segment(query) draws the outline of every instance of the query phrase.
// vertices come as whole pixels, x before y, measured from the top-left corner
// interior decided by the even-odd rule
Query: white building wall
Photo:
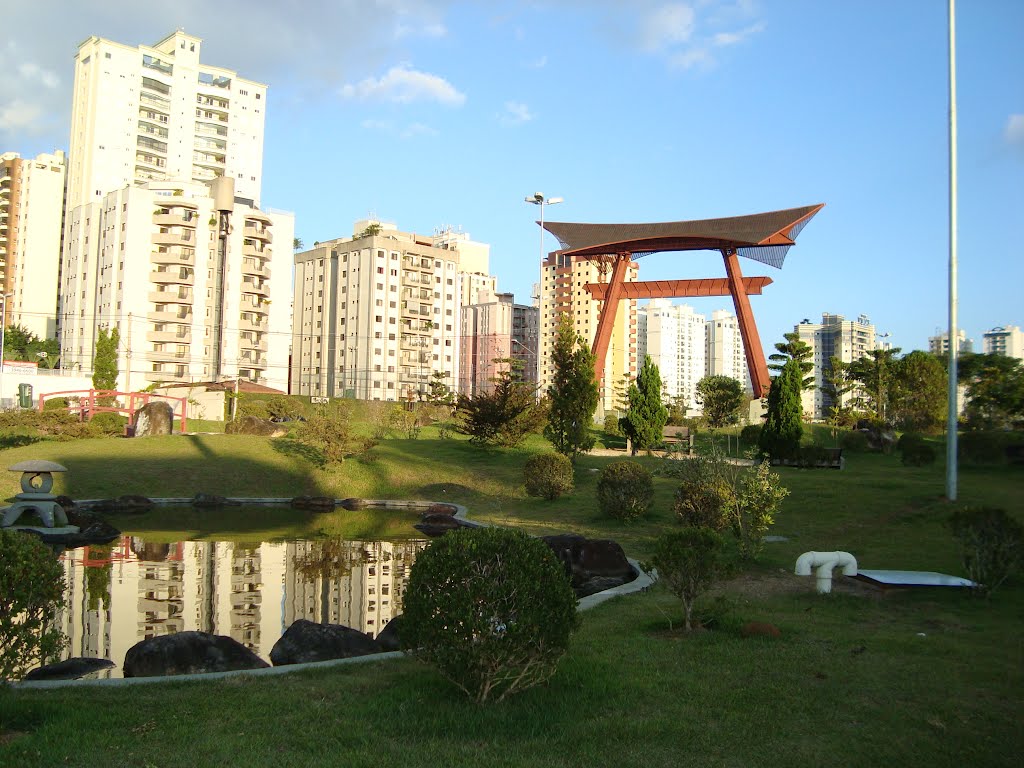
[[[727,310],[714,310],[706,328],[707,375],[723,375],[740,381],[746,391],[751,394],[752,386],[746,360],[742,336],[736,316]]]
[[[705,318],[688,305],[673,305],[669,299],[653,299],[642,312],[646,317],[646,322],[640,322],[639,327],[646,325],[646,332],[638,335],[638,348],[641,336],[645,340],[644,346],[653,363],[658,366],[664,390],[671,399],[682,398],[687,410],[700,412],[701,408],[696,398],[696,385],[705,374],[706,366],[705,333]],[[644,359],[638,355],[638,361]]]
[[[983,351],[987,354],[997,354],[1012,357],[1019,359],[1024,359],[1024,331],[1013,325],[995,327],[983,334]]]

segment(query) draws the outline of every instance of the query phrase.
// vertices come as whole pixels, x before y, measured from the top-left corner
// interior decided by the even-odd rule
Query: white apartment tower
[[[437,246],[433,238],[384,227],[378,234],[320,242],[313,249],[294,255],[295,268],[293,305],[291,393],[331,397],[348,395],[363,400],[403,400],[425,396],[435,372],[444,373],[446,383],[454,387],[459,369],[460,333],[459,251]]]
[[[200,63],[201,39],[179,30],[152,46],[129,46],[92,36],[80,44],[75,60],[68,180],[68,210],[100,199],[106,194],[135,182],[170,179],[208,182],[221,175],[234,179],[236,195],[259,204],[267,85],[237,77],[235,71]]]
[[[551,358],[559,317],[562,313],[569,313],[575,329],[588,345],[592,345],[596,335],[602,302],[596,301],[584,287],[589,283],[607,282],[613,256],[594,259],[583,259],[553,252],[542,262],[541,273],[538,357],[538,378],[541,394],[550,386],[554,373]],[[606,357],[600,394],[598,415],[612,412],[616,406],[616,388],[627,378],[634,379],[638,371],[637,356],[637,310],[635,298],[620,301]],[[634,282],[637,276],[638,264],[631,262],[626,273],[625,282]]]
[[[1024,360],[1024,332],[1019,327],[1009,325],[1005,326],[998,326],[988,331],[983,334],[983,351],[987,354],[996,354]]]
[[[3,296],[9,296],[4,317],[7,325],[20,325],[43,339],[54,338],[57,331],[58,291],[66,170],[65,154],[59,150],[51,154],[42,154],[32,159],[23,159],[16,153],[3,153],[0,158],[0,281]]]
[[[949,332],[944,332],[935,336],[929,337],[929,353],[937,355],[948,355],[949,351]],[[961,329],[958,332],[958,353],[971,353],[973,350],[973,340],[968,338],[965,331]]]
[[[696,399],[696,385],[705,375],[706,368],[705,331],[706,319],[689,305],[673,305],[669,299],[652,299],[647,306],[638,309],[638,360],[645,354],[650,356],[653,363],[658,366],[664,390],[671,399],[681,398],[686,411],[699,411],[701,407]]]
[[[845,364],[861,358],[876,348],[876,334],[875,327],[867,316],[861,315],[854,321],[846,321],[842,315],[823,313],[821,323],[813,323],[806,319],[794,327],[800,339],[813,349],[813,374],[816,388],[802,393],[803,411],[815,419],[828,418],[828,411],[832,403],[824,389],[826,372],[830,369],[830,357],[836,357]]]
[[[746,360],[744,344],[737,317],[727,310],[721,309],[712,311],[711,319],[706,326],[706,347],[707,375],[722,375],[738,380],[748,394],[752,394],[752,385]]]

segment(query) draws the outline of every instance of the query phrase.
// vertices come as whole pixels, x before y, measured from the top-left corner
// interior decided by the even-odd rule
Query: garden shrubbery
[[[57,654],[61,648],[64,638],[54,621],[54,615],[63,600],[64,581],[62,568],[53,552],[37,538],[29,534],[12,531],[0,530],[0,680],[18,679],[35,666],[46,661]]]
[[[1020,568],[1024,559],[1024,527],[1002,509],[982,507],[968,507],[955,511],[950,520],[950,527],[960,546],[962,562],[969,578],[977,584],[976,590],[982,595],[989,595]]]
[[[457,529],[436,540],[416,558],[404,598],[402,644],[418,658],[436,667],[440,673],[478,703],[505,697],[548,680],[567,649],[571,632],[579,625],[574,594],[564,568],[548,545],[521,532],[498,528]]]
[[[935,463],[937,455],[933,446],[929,444],[921,434],[909,432],[903,434],[897,443],[897,447],[901,454],[901,461],[904,466],[928,466]]]
[[[528,459],[524,467],[524,478],[527,494],[531,496],[554,500],[563,494],[571,493],[574,486],[574,475],[572,463],[567,457],[557,453],[546,453],[535,455]]]
[[[969,431],[958,435],[958,455],[961,461],[971,464],[1000,464],[1005,462],[1005,448],[1015,437],[1019,441],[1020,437],[1011,432]]]
[[[726,567],[723,556],[724,542],[718,533],[706,527],[689,526],[664,534],[656,540],[652,563],[657,570],[659,580],[682,602],[685,628],[689,632],[696,628],[693,618],[693,609],[696,599],[707,590]]]
[[[654,492],[652,475],[640,464],[628,461],[618,461],[607,465],[601,472],[597,486],[597,497],[599,508],[603,514],[625,521],[631,520],[646,514],[653,502]]]
[[[865,453],[870,450],[870,446],[868,436],[863,432],[856,430],[850,430],[839,433],[839,446],[845,451],[856,453]]]

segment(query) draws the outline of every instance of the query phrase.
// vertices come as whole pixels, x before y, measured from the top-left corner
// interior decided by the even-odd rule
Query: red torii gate
[[[676,298],[732,295],[755,397],[766,396],[770,383],[767,366],[748,296],[760,293],[772,280],[768,277],[743,277],[737,260],[740,255],[781,269],[787,252],[802,229],[825,204],[810,206],[736,217],[690,221],[637,224],[600,224],[543,222],[542,226],[557,238],[562,247],[560,254],[591,260],[605,260],[612,255],[612,267],[609,283],[590,283],[585,287],[595,299],[603,303],[592,348],[596,356],[595,371],[598,381],[603,378],[605,360],[620,300],[644,298]],[[722,253],[727,277],[626,283],[625,277],[632,258],[658,252],[716,250]]]

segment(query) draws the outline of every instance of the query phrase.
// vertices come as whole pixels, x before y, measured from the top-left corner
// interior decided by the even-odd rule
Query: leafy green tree
[[[850,377],[862,385],[867,396],[867,404],[877,420],[885,422],[889,415],[889,403],[891,382],[897,355],[901,348],[889,348],[869,350],[866,355],[850,363],[849,371]]]
[[[58,339],[42,339],[21,325],[11,325],[6,327],[4,334],[3,359],[36,362],[48,368],[53,368],[59,360],[60,354],[60,348]]]
[[[579,454],[588,452],[596,441],[591,433],[594,412],[598,403],[599,391],[594,372],[595,356],[574,329],[569,314],[563,314],[559,320],[551,356],[554,372],[551,384],[548,388],[547,393],[550,403],[548,422],[544,429],[544,436],[550,441],[557,452],[567,457],[573,463]]]
[[[352,240],[357,240],[366,237],[378,235],[382,232],[382,226],[378,223],[371,223],[359,233],[354,236]]]
[[[492,380],[496,384],[492,391],[470,396],[460,395],[458,402],[464,431],[470,435],[470,442],[484,445],[508,447],[515,446],[524,439],[526,435],[540,428],[545,416],[544,410],[536,401],[535,388],[522,380],[520,372],[521,361],[500,357],[493,362],[508,366]]]
[[[300,251],[304,249],[304,243],[301,237],[293,237],[293,251]]]
[[[794,458],[798,452],[803,430],[802,425],[802,410],[800,397],[802,378],[800,364],[796,359],[790,359],[783,368],[780,374],[772,380],[768,396],[766,420],[759,437],[759,445],[762,452],[773,458]]]
[[[92,383],[94,388],[98,390],[112,390],[116,388],[118,376],[118,360],[119,330],[116,326],[109,328],[98,328],[96,336]]]
[[[628,392],[628,410],[620,422],[623,433],[630,439],[634,456],[638,450],[649,450],[662,440],[664,427],[667,422],[668,412],[662,403],[661,394],[662,384],[659,370],[649,356],[645,356],[642,367],[634,383],[630,385]]]
[[[822,390],[826,398],[828,413],[828,421],[834,438],[840,427],[848,425],[851,419],[852,406],[845,402],[846,396],[856,391],[857,383],[850,378],[849,364],[837,357],[831,356],[827,367],[823,372],[823,381]]]
[[[702,378],[696,385],[697,400],[702,403],[704,416],[711,428],[716,428],[737,423],[739,419],[739,413],[745,399],[742,386],[738,380],[724,375],[713,375]]]
[[[455,400],[455,396],[446,382],[448,375],[445,371],[433,371],[426,398],[428,402],[435,405],[449,405],[453,404]]]
[[[916,349],[893,364],[890,392],[891,417],[904,431],[925,432],[934,432],[944,424],[946,418],[947,398],[947,377],[944,366],[936,356]]]
[[[960,384],[965,385],[968,402],[966,413],[970,426],[985,429],[1008,427],[1014,420],[1024,416],[1024,367],[1019,359],[996,354],[972,354],[963,356],[958,366],[958,379]]]
[[[772,362],[767,365],[770,369],[780,374],[788,360],[794,360],[798,363],[801,376],[801,391],[814,389],[816,385],[813,373],[813,349],[805,342],[801,340],[796,331],[784,334],[785,342],[777,342],[774,346],[777,351],[768,357]]]

